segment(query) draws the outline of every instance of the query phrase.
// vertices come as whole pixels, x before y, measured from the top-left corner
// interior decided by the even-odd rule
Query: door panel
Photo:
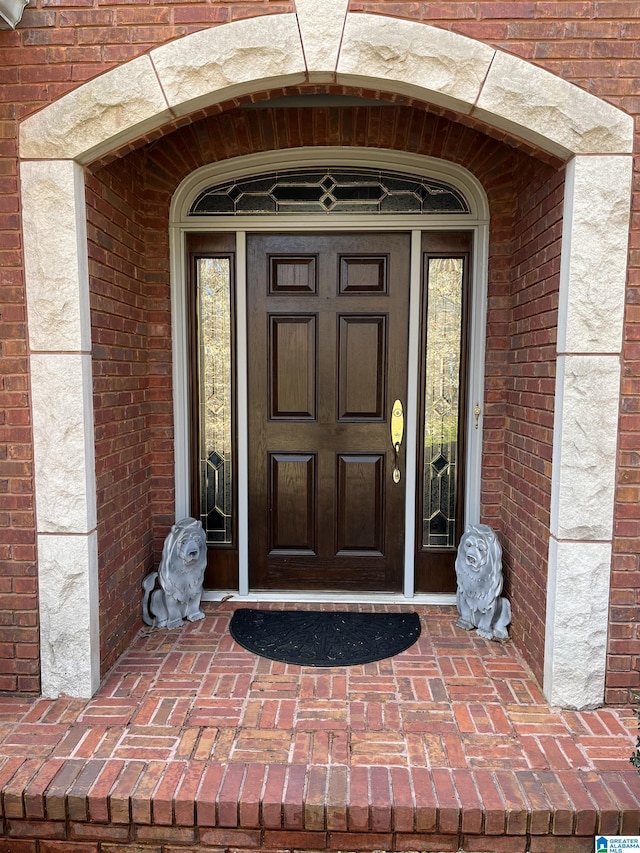
[[[267,359],[270,368],[269,411],[271,419],[282,418],[290,418],[314,420],[316,415],[316,318],[312,316],[270,316],[269,321],[269,333]]]
[[[382,556],[384,551],[384,529],[383,496],[385,464],[383,455],[339,455],[336,495],[337,521],[337,553],[357,552],[374,556]]]
[[[316,259],[314,255],[305,257],[270,257],[269,292],[273,295],[290,295],[296,293],[305,293],[312,294],[316,292],[317,283],[316,275],[317,271]]]
[[[316,552],[316,536],[315,519],[317,514],[316,493],[316,454],[274,453],[269,455],[269,492],[271,511],[269,515],[270,523],[269,553],[275,553],[279,551],[311,555]]]
[[[386,361],[387,338],[386,333],[386,316],[343,316],[339,316],[338,339],[338,420],[383,420],[387,374]]]
[[[292,589],[401,591],[403,574],[405,487],[392,480],[393,458],[389,428],[392,400],[406,398],[409,273],[409,236],[405,234],[249,235],[247,245],[249,372],[249,585],[256,589]],[[404,449],[400,450],[400,465],[404,469]]]
[[[385,293],[387,280],[386,261],[386,256],[371,257],[343,256],[340,260],[340,292],[344,294],[375,293]]]

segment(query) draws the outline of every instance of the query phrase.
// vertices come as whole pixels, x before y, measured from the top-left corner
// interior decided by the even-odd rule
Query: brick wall
[[[19,244],[15,196],[0,196],[0,273],[2,301],[0,308],[0,472],[0,691],[38,692],[39,688],[39,646],[32,458],[26,342],[26,316],[21,279]],[[4,178],[0,176],[0,187],[16,188],[15,174]],[[0,161],[0,167],[11,165],[9,161]]]
[[[16,154],[18,121],[88,79],[167,40],[210,25],[252,15],[291,11],[291,4],[272,2],[239,3],[207,2],[102,4],[88,7],[83,0],[32,0],[17,31],[0,31],[0,259],[3,305],[0,321],[0,372],[3,400],[0,425],[0,583],[3,606],[0,616],[0,690],[37,690],[37,630],[32,477],[23,282]],[[449,2],[405,3],[391,2],[351,3],[351,9],[416,19],[475,38],[525,58],[607,100],[634,115],[640,115],[637,48],[640,33],[637,2],[610,0],[570,2]],[[607,701],[626,701],[629,686],[640,687],[640,556],[640,506],[637,471],[640,458],[640,309],[640,194],[634,193],[630,259],[631,265],[626,315],[614,553]],[[491,347],[488,354],[484,504],[489,522],[500,517],[500,483],[496,470],[507,425],[517,434],[505,395],[514,388],[505,380],[504,315],[508,301],[508,262],[496,251],[491,260],[492,294],[490,307]],[[170,427],[166,335],[166,294],[163,290],[165,254],[151,227],[146,248],[159,254],[147,267],[149,308],[147,400],[157,409],[147,415],[166,459],[151,469],[150,496],[157,508],[171,470],[169,460]],[[510,200],[492,198],[492,236],[508,222]],[[167,515],[158,509],[157,523],[168,524]]]
[[[141,189],[143,185],[142,156],[134,155],[87,178],[87,201],[93,368],[98,531],[101,662],[103,673],[130,642],[139,622],[142,576],[152,568],[150,493],[151,436],[149,431],[148,372],[148,312],[145,269],[145,232]]]
[[[38,692],[39,688],[39,639],[37,605],[36,553],[30,411],[25,301],[23,280],[17,171],[16,120],[19,109],[14,92],[19,77],[14,58],[8,65],[0,59],[0,420],[0,691]],[[0,32],[0,54],[5,39]]]
[[[145,200],[147,233],[145,251],[147,291],[148,349],[148,392],[149,408],[148,425],[152,450],[151,465],[150,500],[153,516],[153,542],[154,566],[159,565],[164,539],[175,519],[175,473],[173,447],[173,411],[171,329],[171,303],[169,287],[169,252],[167,223],[168,219],[164,196],[159,204],[154,190],[149,186],[150,169],[148,164],[145,173]]]
[[[560,259],[564,170],[532,169],[524,164],[516,179],[518,193],[513,242],[511,304],[509,328],[509,382],[506,395],[503,497],[503,525],[506,533],[505,564],[511,579],[510,587],[514,614],[512,634],[541,681],[544,650],[547,574],[555,379],[555,355]]]
[[[630,248],[630,266],[626,302],[621,391],[621,403],[616,504],[614,519],[614,551],[612,565],[608,669],[606,683],[605,700],[610,703],[627,702],[630,689],[640,690],[640,268],[640,197],[638,193],[638,176],[636,167],[632,213],[632,226]]]

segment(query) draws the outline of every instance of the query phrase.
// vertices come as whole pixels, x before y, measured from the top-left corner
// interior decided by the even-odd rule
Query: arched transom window
[[[291,171],[282,170],[214,185],[201,192],[190,207],[189,216],[307,214],[313,213],[368,214],[468,214],[471,208],[462,193],[455,187],[443,182],[390,171],[369,169],[314,168]]]

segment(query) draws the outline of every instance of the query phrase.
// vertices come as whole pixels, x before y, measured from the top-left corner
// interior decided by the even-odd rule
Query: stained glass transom
[[[232,451],[231,358],[232,336],[231,327],[230,258],[198,258],[196,264],[199,322],[198,326],[200,405],[200,517],[209,544],[231,544],[233,521],[233,455]]]
[[[427,269],[427,319],[425,363],[425,406],[422,547],[454,547],[456,543],[457,476],[458,462],[459,418],[463,279],[463,258],[429,258]]]
[[[356,169],[345,170],[328,168],[275,172],[260,176],[233,181],[207,188],[194,201],[189,212],[189,216],[333,213],[350,214],[465,214],[470,212],[470,207],[461,192],[454,187],[439,181],[380,170]]]

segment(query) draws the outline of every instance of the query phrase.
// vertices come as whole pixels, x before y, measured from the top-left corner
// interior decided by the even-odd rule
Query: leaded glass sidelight
[[[466,214],[470,212],[469,205],[460,191],[453,186],[440,181],[383,170],[361,169],[317,168],[275,172],[257,177],[246,178],[209,187],[198,195],[188,212],[190,216],[285,214]]]
[[[425,362],[425,404],[422,547],[455,547],[457,541],[456,518],[457,499],[460,393],[463,288],[464,262],[462,258],[446,257],[429,257],[426,270],[427,306]]]
[[[231,260],[227,257],[198,257],[196,261],[197,306],[199,318],[198,329],[199,371],[199,457],[200,479],[200,516],[209,544],[226,545],[233,543],[233,522],[232,369]]]

